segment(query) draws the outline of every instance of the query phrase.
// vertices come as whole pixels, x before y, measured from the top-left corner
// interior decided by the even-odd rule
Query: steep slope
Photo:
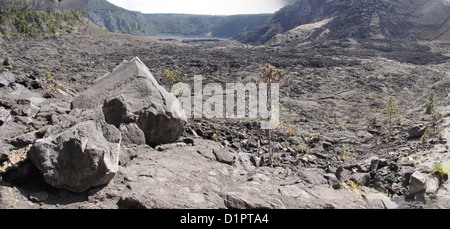
[[[0,21],[3,33],[10,34],[37,35],[52,34],[76,30],[79,24],[87,25],[90,24],[88,18],[97,25],[104,28],[109,25],[111,31],[116,32],[135,33],[138,31],[145,31],[139,23],[145,24],[145,20],[139,21],[133,16],[140,13],[126,10],[109,3],[105,0],[0,0],[0,13],[2,17]],[[99,18],[105,18],[110,20],[96,20]],[[71,25],[69,27],[65,26],[67,24]],[[130,23],[131,20],[136,23]],[[75,16],[75,20],[71,19]],[[96,27],[91,25],[89,27]]]
[[[150,28],[146,19],[144,15],[139,12],[134,11],[130,11],[114,5],[110,3],[105,0],[89,0],[86,6],[86,13],[88,18],[95,24],[101,27],[110,32],[118,32],[132,34],[145,34],[150,32]]]
[[[410,39],[414,40],[418,39],[423,40],[448,39],[450,34],[448,28],[450,28],[450,6],[446,5],[443,0],[402,0],[392,1],[366,0],[348,4],[348,9],[346,10],[334,20],[326,26],[330,31],[331,38],[341,38],[348,37],[368,39],[378,35],[387,38],[391,38]]]
[[[161,33],[191,35],[210,35],[220,37],[233,37],[243,32],[248,31],[257,26],[264,24],[271,15],[269,14],[245,15],[220,16],[200,15],[172,14],[144,14],[140,12],[127,10],[110,3],[105,0],[0,0],[0,10],[8,10],[12,9],[19,10],[37,10],[42,11],[70,9],[71,10],[83,10],[88,18],[95,24],[107,31],[112,32],[118,32],[139,35],[152,33],[155,34]]]
[[[243,32],[248,31],[259,25],[264,24],[271,15],[269,14],[245,15],[218,16],[212,15],[199,15],[177,14],[144,14],[152,33],[165,33],[172,34],[195,35],[210,35],[216,37],[233,37]]]
[[[244,43],[259,44],[263,44],[270,40],[273,37],[278,34],[286,32],[302,24],[307,24],[319,21],[325,18],[326,13],[321,9],[325,4],[326,0],[303,0],[294,3],[283,8],[274,14],[268,23],[257,27],[249,32],[245,32],[241,34],[236,37],[237,40]]]
[[[300,25],[313,23],[321,21],[325,19],[333,19],[318,31],[316,37],[326,31],[326,38],[336,39],[343,38],[368,39],[372,38],[422,40],[449,40],[450,36],[449,28],[450,26],[450,6],[446,0],[394,0],[390,1],[378,0],[299,0],[285,7],[275,14],[271,20],[264,25],[256,27],[254,30],[237,36],[236,39],[244,43],[259,44],[264,44],[277,34],[284,33]]]
[[[7,10],[0,10],[0,36],[5,35],[17,35],[33,37],[44,35],[55,34],[78,32],[82,29],[89,27],[89,22],[83,10],[64,10],[60,11],[52,10],[9,9]]]
[[[270,16],[270,14],[244,15],[221,16],[203,15],[173,14],[143,14],[139,12],[126,10],[116,6],[104,0],[88,0],[87,11],[88,18],[99,26],[104,27],[111,32],[120,32],[133,34],[160,33],[192,35],[210,35],[220,37],[233,37],[241,33],[252,29],[257,26],[264,24]]]

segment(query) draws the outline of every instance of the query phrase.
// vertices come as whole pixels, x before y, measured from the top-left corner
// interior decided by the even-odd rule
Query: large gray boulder
[[[12,73],[5,71],[6,72],[1,72],[0,75],[0,87],[8,86],[15,81],[15,75]]]
[[[123,124],[135,123],[140,130],[133,129],[136,136],[145,135],[145,141],[148,145],[153,146],[169,143],[176,141],[183,132],[185,124],[187,123],[187,118],[176,97],[161,87],[145,65],[136,57],[129,61],[125,61],[117,67],[110,73],[95,81],[94,85],[74,99],[71,104],[72,108],[87,109],[102,109],[106,122],[110,123],[118,128]],[[141,131],[143,133],[135,133]]]
[[[61,188],[76,192],[83,192],[90,188],[107,184],[114,176],[118,172],[119,164],[118,166],[121,136],[119,130],[113,126],[103,122],[90,120],[78,123],[71,127],[57,134],[36,141],[29,155],[32,161],[42,173],[44,178],[47,183],[57,188]]]

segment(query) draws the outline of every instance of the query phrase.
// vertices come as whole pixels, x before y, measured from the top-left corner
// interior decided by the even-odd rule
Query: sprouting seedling
[[[444,169],[441,163],[437,163],[433,165],[433,168],[428,172],[432,175],[437,174],[439,175],[441,179],[443,179],[445,175],[450,169],[450,167]]]

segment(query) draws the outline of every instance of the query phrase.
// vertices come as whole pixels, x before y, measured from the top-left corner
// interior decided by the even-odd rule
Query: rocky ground
[[[1,40],[0,58],[6,60],[0,74],[0,156],[1,161],[0,208],[450,208],[450,188],[447,176],[440,177],[428,174],[434,164],[441,163],[444,168],[450,167],[450,105],[448,88],[450,84],[449,44],[444,42],[416,43],[414,47],[381,41],[365,43],[351,39],[331,40],[319,44],[287,35],[264,46],[247,46],[234,41],[222,41],[191,43],[165,42],[125,35],[84,33],[76,35],[62,35],[34,40],[8,39]],[[181,82],[192,83],[194,75],[203,75],[204,83],[254,82],[259,79],[259,68],[268,62],[287,73],[282,80],[280,97],[282,126],[273,133],[275,149],[273,164],[269,161],[267,132],[260,130],[260,120],[190,119],[183,136],[175,143],[160,145],[153,148],[145,144],[129,144],[121,148],[118,172],[108,184],[79,193],[53,187],[47,184],[40,172],[28,157],[28,153],[37,140],[45,137],[49,128],[60,125],[73,114],[71,101],[94,84],[94,80],[112,71],[119,64],[137,56],[148,67],[159,83],[170,89],[170,82],[163,77],[164,70],[178,70],[183,74]],[[438,126],[439,133],[422,143],[419,131],[433,120],[424,111],[431,91],[435,92],[437,109],[443,114]],[[385,112],[389,96],[393,96],[397,102],[395,121],[389,126]],[[385,137],[388,129],[391,137]]]

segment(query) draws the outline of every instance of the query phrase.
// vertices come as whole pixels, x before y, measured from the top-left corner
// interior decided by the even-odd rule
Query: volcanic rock
[[[46,182],[51,185],[57,188],[63,188],[75,192],[83,192],[92,187],[100,186],[108,183],[118,171],[118,166],[120,146],[120,132],[112,126],[105,123],[101,123],[93,121],[87,121],[79,123],[57,135],[42,139],[36,141],[30,153],[30,158],[36,166],[42,173]],[[118,137],[118,141],[111,142],[111,136],[105,136],[106,128],[110,133],[113,127],[116,130],[114,135]]]
[[[14,64],[14,62],[10,57],[6,57],[8,58],[4,59],[3,65],[8,68],[12,68]]]
[[[409,188],[410,192],[412,195],[416,195],[422,193],[424,193],[426,190],[426,186],[427,178],[426,174],[424,174],[418,171],[415,171],[411,176],[409,184],[410,184]]]
[[[36,139],[36,137],[35,133],[31,132],[33,133],[29,133],[18,136],[7,140],[7,142],[16,147],[22,147],[26,146],[30,144],[33,144]]]
[[[7,86],[15,81],[15,75],[13,73],[7,72],[6,71],[1,73],[0,74],[0,87],[2,87]]]
[[[10,112],[3,107],[0,107],[0,127],[2,126],[10,120],[11,118]]]
[[[42,96],[35,92],[30,90],[22,85],[18,84],[14,84],[13,88],[8,88],[2,92],[5,92],[0,95],[0,102],[5,106],[12,107],[11,114],[14,115],[19,116],[34,117],[40,109],[40,105],[46,100]]]
[[[2,163],[7,160],[8,160],[9,155],[9,151],[7,147],[2,145],[0,145],[0,163]]]
[[[149,70],[139,58],[136,57],[129,61],[125,61],[117,67],[112,72],[97,80],[93,86],[74,99],[72,102],[72,108],[89,109],[98,108],[102,109],[107,122],[119,128],[122,123],[135,123],[144,134],[146,143],[151,146],[175,142],[184,131],[184,127],[187,121],[184,112],[175,96],[169,93],[162,87],[157,82]]]
[[[426,128],[423,124],[419,124],[414,126],[410,129],[409,129],[408,133],[411,139],[412,138],[418,138],[423,136],[426,130]]]

